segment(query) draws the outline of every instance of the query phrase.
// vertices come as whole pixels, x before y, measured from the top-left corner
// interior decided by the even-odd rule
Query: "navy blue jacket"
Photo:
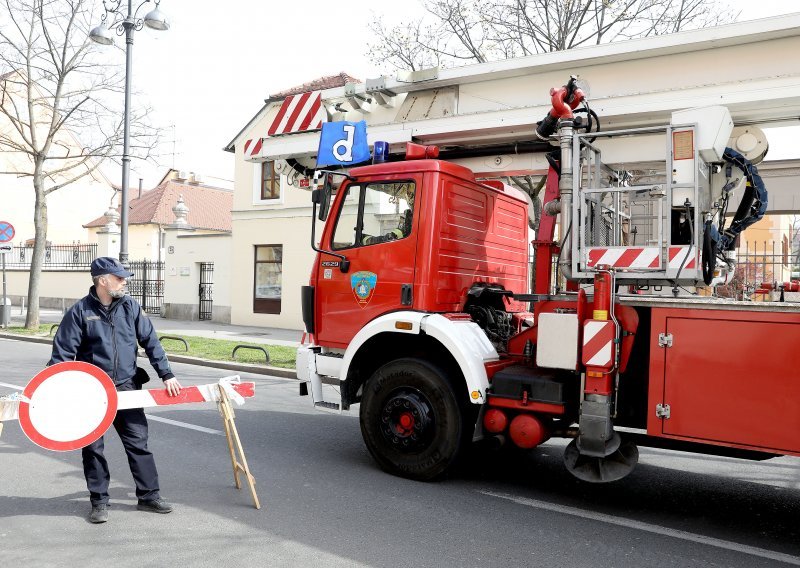
[[[157,338],[153,325],[138,303],[128,295],[114,300],[108,310],[104,309],[96,294],[95,287],[92,286],[88,295],[72,306],[61,321],[54,339],[51,358],[48,364],[77,360],[93,364],[105,371],[117,385],[132,379],[136,373],[138,344],[143,347],[152,365],[159,377],[165,380],[173,377],[166,355]]]

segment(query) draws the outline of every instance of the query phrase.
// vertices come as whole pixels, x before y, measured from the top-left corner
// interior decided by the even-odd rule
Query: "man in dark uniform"
[[[139,344],[143,347],[153,367],[171,396],[179,395],[181,386],[171,370],[164,351],[159,343],[152,324],[138,303],[126,294],[127,279],[133,275],[114,258],[101,256],[92,262],[91,269],[93,284],[88,295],[73,305],[65,315],[54,338],[52,355],[48,365],[66,361],[84,361],[99,367],[111,377],[118,391],[139,390],[147,375],[141,370],[137,373],[137,351]],[[125,449],[135,484],[139,510],[161,513],[170,513],[173,507],[160,496],[157,471],[152,453],[147,449],[148,426],[143,408],[118,410],[113,423]],[[110,476],[107,462],[103,454],[104,442],[102,437],[82,450],[83,466],[92,508],[89,520],[95,524],[108,521],[108,509]]]

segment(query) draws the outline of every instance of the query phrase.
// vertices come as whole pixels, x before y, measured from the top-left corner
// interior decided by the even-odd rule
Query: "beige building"
[[[247,141],[261,137],[269,130],[287,97],[317,90],[338,87],[356,80],[343,73],[315,81],[270,97],[259,112],[225,149],[236,154],[235,184],[232,219],[233,245],[231,280],[231,324],[303,329],[300,295],[300,287],[308,282],[314,253],[310,246],[311,222],[311,195],[306,185],[309,180],[288,166],[286,161],[268,161],[257,163],[245,161]]]

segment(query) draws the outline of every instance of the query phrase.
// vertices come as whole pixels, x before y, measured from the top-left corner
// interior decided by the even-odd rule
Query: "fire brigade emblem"
[[[363,308],[368,304],[372,297],[377,281],[377,274],[367,271],[360,271],[351,275],[351,286],[358,304]]]

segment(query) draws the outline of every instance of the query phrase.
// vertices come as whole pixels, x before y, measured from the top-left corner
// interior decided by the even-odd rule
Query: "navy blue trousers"
[[[143,408],[118,410],[113,425],[123,444],[136,488],[136,496],[142,500],[159,499],[159,490],[158,475],[153,455],[148,449],[148,425]],[[92,505],[109,503],[109,492],[110,474],[107,461],[104,456],[104,440],[103,437],[82,449],[83,468]],[[118,391],[136,390],[138,386],[131,380],[116,386]]]

